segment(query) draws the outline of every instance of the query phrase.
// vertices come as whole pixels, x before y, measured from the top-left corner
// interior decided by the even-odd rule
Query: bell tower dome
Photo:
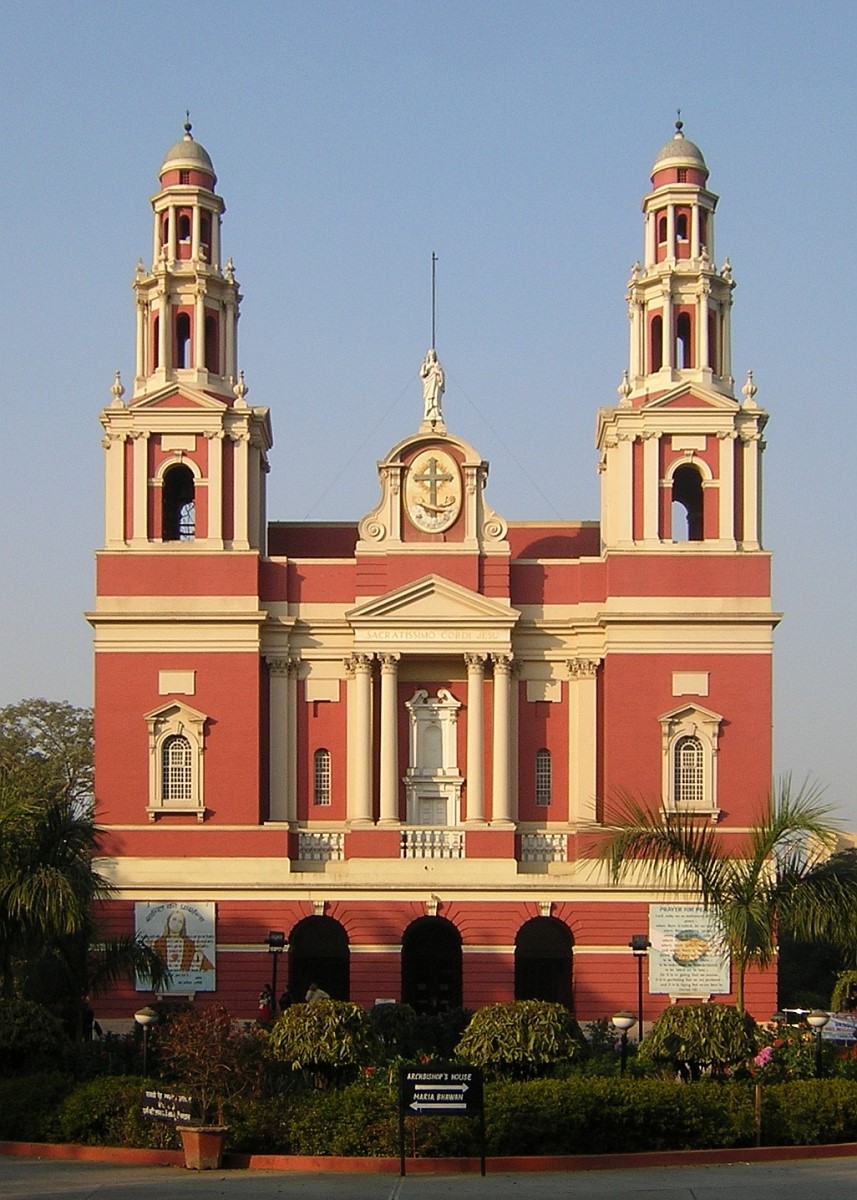
[[[221,197],[215,193],[216,175],[209,154],[193,137],[189,120],[182,138],[169,148],[159,172],[161,190],[152,198],[153,220],[153,255],[149,272],[139,260],[133,285],[136,296],[137,324],[134,400],[173,381],[214,392],[231,403],[237,376],[237,325],[241,298],[230,259],[221,267],[221,219],[226,207]]]

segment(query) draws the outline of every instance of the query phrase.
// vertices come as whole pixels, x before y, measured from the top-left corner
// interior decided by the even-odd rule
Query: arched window
[[[551,752],[546,749],[539,749],[536,754],[535,761],[535,804],[539,807],[550,807],[552,787],[552,765]]]
[[[515,1000],[538,999],[572,1006],[572,935],[567,926],[556,918],[538,917],[527,922],[519,929],[515,942]]]
[[[162,541],[193,541],[195,536],[195,487],[193,474],[187,465],[179,464],[169,468],[164,475],[162,490]]]
[[[314,752],[314,804],[320,806],[327,806],[331,804],[331,757],[329,749],[321,748]]]
[[[695,736],[683,736],[676,741],[674,748],[673,776],[674,788],[674,803],[676,808],[697,811],[705,805],[704,782],[704,760],[703,747],[699,738]]]
[[[186,313],[179,313],[176,318],[175,329],[175,361],[174,365],[178,368],[186,368],[190,366],[190,356],[191,334],[190,316]]]
[[[651,348],[651,371],[655,372],[661,369],[663,361],[663,319],[660,314],[656,314],[651,320],[650,330]]]
[[[658,242],[661,244],[665,243],[667,239],[667,219],[665,215],[659,217],[658,222]]]
[[[292,930],[289,937],[289,993],[293,1001],[303,1001],[311,983],[315,983],[336,1000],[348,1000],[350,991],[350,955],[348,934],[338,920],[325,916],[311,916],[300,921]]]
[[[152,335],[152,369],[157,370],[160,364],[159,360],[160,354],[160,337],[159,333],[160,325],[160,318],[156,315],[153,320]]]
[[[161,238],[163,246],[166,248],[168,244],[169,232],[169,214],[165,212],[162,217],[161,224]]]
[[[658,717],[662,731],[662,782],[664,806],[667,812],[682,812],[708,815],[715,820],[719,814],[717,791],[717,754],[722,715],[691,703]]]
[[[402,941],[402,1001],[411,1005],[420,1014],[442,1012],[462,1007],[462,955],[460,934],[451,922],[441,917],[424,917],[413,922],[405,931]]]
[[[686,241],[688,238],[688,216],[684,213],[679,213],[676,217],[676,237],[678,241]]]
[[[191,219],[189,215],[183,213],[179,216],[178,223],[178,236],[180,241],[189,241],[191,238]]]
[[[676,345],[675,364],[677,368],[689,368],[693,366],[691,330],[691,322],[690,313],[682,312],[677,315],[676,324]]]
[[[166,802],[189,802],[192,798],[192,754],[190,742],[184,735],[172,735],[165,740],[162,747],[162,799]]]
[[[206,715],[179,702],[173,701],[147,714],[145,718],[149,729],[149,801],[147,809],[150,820],[155,820],[164,813],[195,813],[198,822],[204,820],[205,812],[203,793],[203,755]]]
[[[672,489],[672,541],[703,541],[703,497],[702,480],[699,472],[694,466],[688,464],[680,466],[674,473]]]

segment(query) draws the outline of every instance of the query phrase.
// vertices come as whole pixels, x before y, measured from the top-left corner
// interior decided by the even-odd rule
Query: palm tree
[[[614,882],[633,869],[637,876],[665,893],[690,888],[699,893],[702,905],[713,913],[719,923],[724,947],[729,953],[737,969],[736,1004],[743,1011],[745,973],[750,964],[763,968],[775,961],[778,930],[787,930],[794,936],[807,941],[823,940],[852,952],[857,942],[857,855],[852,851],[834,853],[837,826],[817,787],[805,784],[793,795],[790,778],[786,778],[756,823],[738,843],[695,814],[654,810],[626,797],[619,804],[620,821],[601,849],[601,858],[608,863]]]
[[[0,774],[0,975],[5,999],[30,990],[37,979],[49,979],[55,992],[64,996],[69,1010],[81,1009],[84,996],[132,970],[149,979],[155,988],[164,982],[168,972],[156,953],[133,938],[99,941],[92,921],[93,902],[110,893],[109,883],[92,867],[98,846],[98,832],[90,812],[62,787],[46,787],[43,778],[34,787],[21,778],[11,779]],[[45,994],[42,984],[36,984],[39,997]]]

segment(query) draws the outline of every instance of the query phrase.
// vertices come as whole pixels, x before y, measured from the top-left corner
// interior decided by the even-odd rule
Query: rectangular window
[[[318,806],[329,806],[331,802],[331,770],[330,753],[326,748],[315,751],[314,760],[314,804]]]
[[[538,807],[550,807],[552,786],[552,768],[550,751],[542,749],[536,753],[535,772],[535,802]]]

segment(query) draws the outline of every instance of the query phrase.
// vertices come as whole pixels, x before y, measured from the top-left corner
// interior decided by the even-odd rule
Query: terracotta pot
[[[227,1126],[197,1126],[181,1124],[177,1125],[182,1140],[186,1167],[195,1170],[215,1170],[221,1166],[224,1144],[227,1131]]]

